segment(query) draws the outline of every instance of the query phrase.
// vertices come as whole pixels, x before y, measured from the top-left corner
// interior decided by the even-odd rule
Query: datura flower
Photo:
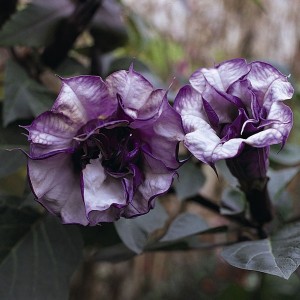
[[[203,162],[209,164],[214,167],[215,162],[224,158],[232,174],[238,178],[241,183],[257,179],[265,178],[268,165],[268,156],[270,144],[280,144],[284,145],[291,129],[293,121],[291,109],[283,103],[283,100],[290,99],[293,94],[293,88],[284,75],[268,63],[257,61],[248,64],[244,59],[233,59],[222,63],[210,69],[202,68],[194,72],[190,78],[190,84],[182,87],[175,99],[174,107],[181,114],[185,133],[184,144],[194,156]]]
[[[180,115],[168,104],[166,91],[154,88],[146,79],[131,68],[127,71],[118,71],[107,77],[105,81],[96,76],[81,76],[62,79],[62,88],[51,110],[40,115],[27,127],[30,144],[30,151],[28,155],[28,176],[35,197],[47,210],[61,218],[63,223],[76,223],[86,225],[95,225],[102,222],[111,222],[123,217],[128,218],[147,213],[154,205],[155,197],[167,191],[180,164],[177,159],[178,143],[184,136]]]

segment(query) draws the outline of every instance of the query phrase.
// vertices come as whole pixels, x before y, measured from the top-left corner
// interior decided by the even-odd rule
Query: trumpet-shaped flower
[[[211,69],[201,68],[194,72],[190,78],[190,85],[183,86],[176,97],[174,107],[181,114],[185,133],[184,143],[191,153],[200,160],[213,166],[217,160],[225,159],[231,171],[240,181],[266,177],[268,162],[269,145],[280,143],[284,145],[291,129],[293,121],[291,109],[283,103],[283,100],[290,99],[293,94],[293,89],[287,78],[275,68],[269,64],[259,61],[248,63],[243,59],[233,59],[222,63]]]
[[[183,137],[183,130],[180,116],[169,104],[164,90],[154,88],[144,77],[130,68],[130,71],[119,71],[107,77],[105,81],[95,76],[81,76],[63,79],[60,93],[51,110],[40,115],[27,127],[30,144],[30,152],[28,156],[28,175],[32,189],[38,201],[50,212],[61,217],[63,223],[74,223],[95,225],[101,222],[112,222],[121,217],[128,218],[147,213],[153,207],[155,197],[166,192],[169,188],[179,164],[177,158],[177,144]]]

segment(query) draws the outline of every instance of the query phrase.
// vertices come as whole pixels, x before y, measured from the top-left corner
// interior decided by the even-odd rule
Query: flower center
[[[131,172],[133,165],[139,165],[141,157],[141,144],[134,131],[127,127],[116,127],[111,129],[101,128],[86,140],[81,142],[73,154],[72,158],[75,170],[80,171],[85,168],[87,164],[89,164],[91,159],[95,159],[100,158],[102,165],[109,174],[115,177],[121,177]]]

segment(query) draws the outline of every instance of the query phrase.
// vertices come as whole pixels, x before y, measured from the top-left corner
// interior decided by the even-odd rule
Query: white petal
[[[83,193],[86,210],[89,219],[91,224],[94,225],[100,222],[109,222],[114,221],[119,218],[118,211],[115,211],[115,207],[113,205],[126,206],[126,197],[124,189],[121,181],[106,175],[105,171],[99,159],[90,160],[90,164],[87,164],[85,169],[82,171],[83,177]]]
[[[62,153],[42,160],[28,160],[28,175],[34,192],[39,202],[43,204],[48,210],[54,214],[61,216],[63,223],[78,223],[83,225],[87,225],[88,221],[86,217],[83,201],[80,188],[80,175],[73,172],[73,166],[70,155]]]

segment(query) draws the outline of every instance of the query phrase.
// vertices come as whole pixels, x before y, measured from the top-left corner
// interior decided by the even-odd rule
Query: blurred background
[[[300,129],[299,91],[300,73],[300,0],[154,0],[52,1],[2,1],[0,3],[0,24],[2,31],[0,37],[0,98],[5,99],[11,95],[15,84],[29,83],[21,96],[31,98],[31,106],[21,107],[18,97],[14,96],[16,107],[4,101],[2,119],[5,128],[13,127],[18,120],[29,119],[49,108],[60,88],[60,82],[54,74],[69,76],[84,74],[93,74],[105,77],[115,70],[126,69],[131,64],[155,85],[159,87],[170,88],[169,99],[173,100],[180,86],[188,81],[190,74],[199,67],[210,67],[224,60],[244,56],[248,61],[259,60],[270,62],[288,75],[295,88],[295,98],[289,104],[294,108],[295,124],[289,142],[299,145]],[[223,262],[219,255],[219,247],[202,250],[145,253],[125,261],[106,262],[101,259],[97,262],[88,259],[90,252],[86,252],[86,260],[72,277],[70,299],[75,300],[126,300],[137,299],[141,300],[218,299],[298,299],[300,291],[300,282],[296,273],[288,281],[273,276],[236,269]],[[190,211],[205,217],[209,223],[215,226],[226,222],[214,213],[194,204],[182,204],[171,192],[160,200],[172,218],[182,211]],[[205,177],[199,190],[202,194],[218,202],[220,195],[219,188],[222,184],[208,168],[201,167]],[[10,178],[0,179],[0,189],[15,195],[23,194],[26,187],[24,181],[26,170],[15,167],[14,179],[19,178],[17,188]],[[33,18],[28,30],[17,36],[11,24],[7,26],[9,20],[20,21]],[[216,235],[202,235],[201,239],[221,245],[226,242],[226,236]],[[42,21],[34,17],[36,7],[46,7],[45,14],[52,17]],[[18,19],[10,18],[16,11],[21,11],[33,2],[33,9]],[[290,189],[296,199],[299,187],[292,183]],[[32,99],[39,98],[43,93],[43,101],[36,104]]]

